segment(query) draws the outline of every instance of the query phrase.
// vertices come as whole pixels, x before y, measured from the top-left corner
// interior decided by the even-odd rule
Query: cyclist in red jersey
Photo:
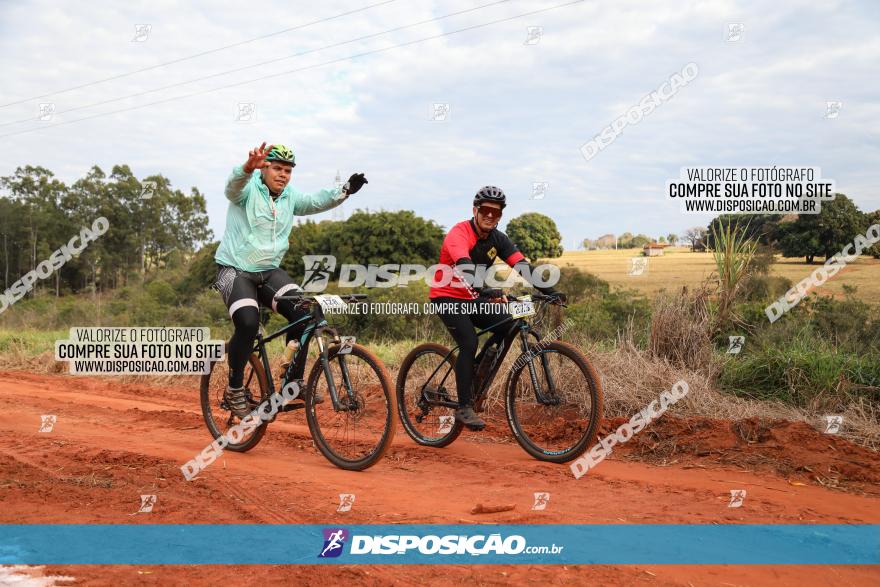
[[[439,262],[442,268],[438,269],[434,277],[434,283],[441,284],[430,288],[429,297],[438,309],[437,313],[459,347],[455,370],[459,407],[455,412],[455,418],[471,430],[482,430],[486,424],[473,410],[473,372],[478,341],[474,327],[487,328],[508,318],[509,314],[499,311],[493,303],[507,301],[500,290],[474,285],[477,272],[490,266],[498,259],[517,270],[526,280],[544,294],[556,296],[562,302],[565,296],[552,288],[535,285],[533,278],[533,269],[524,256],[506,234],[497,229],[507,199],[502,190],[494,186],[485,186],[478,191],[473,200],[473,218],[455,224],[443,240]],[[452,281],[443,285],[444,267],[452,268]],[[492,330],[493,343],[498,344],[504,333]]]

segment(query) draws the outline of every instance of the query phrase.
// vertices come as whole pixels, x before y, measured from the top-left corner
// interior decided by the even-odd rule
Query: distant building
[[[643,250],[643,255],[648,257],[657,256],[663,256],[664,250],[668,245],[661,243],[650,243],[644,245]]]

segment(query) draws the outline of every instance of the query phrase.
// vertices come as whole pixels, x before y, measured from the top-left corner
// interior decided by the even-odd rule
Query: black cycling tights
[[[259,319],[258,300],[260,305],[271,308],[281,314],[290,322],[307,315],[307,311],[296,308],[291,300],[283,300],[273,303],[273,297],[277,292],[282,295],[292,293],[299,290],[292,279],[281,268],[260,272],[248,272],[219,264],[217,280],[215,285],[230,312],[235,329],[228,346],[229,382],[230,387],[242,387],[244,372],[259,329]],[[294,366],[293,377],[299,379],[303,378],[307,349],[302,349]],[[286,332],[286,342],[300,337],[305,327],[305,323]]]
[[[475,327],[486,328],[496,324],[510,317],[503,305],[483,299],[469,300],[445,297],[431,299],[439,316],[459,347],[455,368],[455,373],[459,404],[465,406],[473,406],[473,372],[478,343]],[[493,342],[500,343],[506,330],[511,326],[509,321],[499,329],[492,329]]]

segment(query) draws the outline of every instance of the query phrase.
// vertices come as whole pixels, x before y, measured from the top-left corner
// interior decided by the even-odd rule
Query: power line
[[[208,50],[198,53],[128,72],[97,80],[76,86],[12,102],[0,105],[0,109],[37,99],[60,94],[141,73],[162,67],[190,60],[217,52],[304,28],[367,10],[396,1],[397,0],[384,0],[384,1],[369,5],[365,7],[353,10],[292,27],[246,40]]]
[[[230,88],[313,69],[357,58],[380,53],[456,34],[489,26],[548,11],[566,7],[583,2],[585,0],[575,0],[565,3],[531,11],[512,16],[483,23],[386,47],[355,54],[348,56],[305,67],[267,75],[218,87],[146,103],[125,108],[35,128],[0,135],[1,138],[34,132],[96,118],[130,111],[151,106],[188,98]]]
[[[59,112],[53,112],[54,115],[59,115],[153,93],[246,70],[262,66],[353,43],[449,18],[488,7],[508,2],[511,0],[498,0],[479,6],[454,12],[448,14],[393,28],[383,31],[313,49],[307,50],[287,56],[260,62],[241,67],[148,90],[75,107]],[[1,123],[0,127],[8,126],[25,122],[32,122],[35,118],[31,116],[27,118]]]

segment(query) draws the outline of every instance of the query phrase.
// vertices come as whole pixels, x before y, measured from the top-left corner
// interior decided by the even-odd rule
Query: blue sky
[[[707,223],[709,217],[684,215],[663,195],[665,182],[686,166],[817,166],[864,210],[880,209],[880,112],[877,69],[880,62],[880,8],[877,2],[585,2],[350,60],[352,55],[562,4],[566,1],[513,0],[393,33],[326,49],[330,45],[488,3],[493,0],[398,0],[362,12],[105,83],[89,83],[375,4],[381,0],[264,3],[252,6],[223,1],[188,5],[177,2],[0,2],[0,104],[25,100],[0,109],[0,123],[36,117],[40,103],[55,103],[54,119],[0,126],[2,138],[0,142],[0,176],[26,164],[42,164],[70,183],[96,163],[107,171],[116,163],[128,163],[139,178],[161,172],[186,193],[195,185],[207,196],[211,228],[219,239],[225,222],[224,182],[232,167],[263,140],[288,144],[298,153],[293,185],[305,191],[331,186],[335,173],[365,172],[371,183],[347,202],[344,209],[411,209],[448,227],[470,215],[470,198],[481,185],[496,184],[508,193],[507,219],[527,211],[543,212],[557,221],[567,250],[584,238],[626,231],[660,235]],[[588,162],[578,148],[690,61],[699,64],[699,77]],[[233,69],[243,71],[65,114],[65,110]],[[235,121],[238,103],[255,103],[256,121]],[[113,114],[107,112],[200,91],[199,95]],[[430,120],[433,103],[449,103],[447,121]],[[544,199],[530,199],[533,181],[550,183]],[[824,118],[827,101],[843,102],[838,118]],[[730,22],[744,25],[740,41],[726,40]],[[539,42],[525,45],[529,26],[544,27]],[[135,24],[150,24],[145,40],[135,43]],[[310,54],[265,65],[255,64],[309,50]],[[37,99],[38,95],[83,84],[87,87]],[[251,82],[247,80],[307,67],[311,69]],[[240,82],[244,85],[211,92],[205,90]]]

